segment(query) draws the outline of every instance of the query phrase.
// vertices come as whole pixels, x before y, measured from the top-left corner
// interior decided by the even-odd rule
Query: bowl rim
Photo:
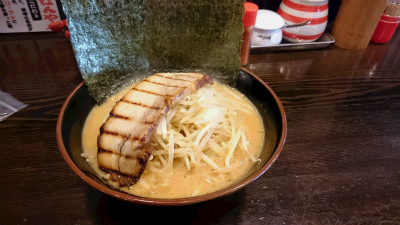
[[[76,93],[86,83],[83,81],[70,93],[64,102],[59,112],[56,128],[56,137],[58,146],[62,156],[68,165],[81,179],[94,188],[110,196],[112,196],[118,199],[135,203],[149,205],[170,206],[187,205],[207,201],[223,196],[231,194],[243,188],[255,180],[269,169],[277,159],[281,152],[286,139],[287,131],[287,125],[286,114],[282,104],[278,97],[272,89],[261,79],[253,73],[242,67],[241,70],[247,73],[260,82],[270,93],[273,97],[279,109],[282,122],[282,129],[280,135],[280,140],[273,153],[265,164],[257,171],[248,177],[237,183],[233,187],[230,186],[218,191],[203,195],[192,197],[173,199],[165,199],[140,197],[121,192],[114,189],[105,187],[92,179],[79,169],[69,155],[65,147],[62,136],[62,126],[64,114],[67,107],[72,98]]]

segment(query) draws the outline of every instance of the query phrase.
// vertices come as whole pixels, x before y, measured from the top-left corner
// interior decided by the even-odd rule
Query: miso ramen
[[[111,175],[100,169],[97,160],[97,138],[100,133],[100,128],[108,117],[111,110],[117,101],[136,84],[131,85],[124,90],[108,99],[104,104],[94,107],[86,120],[82,134],[83,156],[100,178],[110,185],[130,194],[144,197],[169,199],[189,197],[207,194],[227,187],[241,180],[246,173],[259,161],[259,156],[264,144],[265,131],[263,121],[256,108],[245,96],[235,89],[214,81],[214,84],[205,86],[175,104],[166,115],[161,118],[148,144],[153,149],[144,171],[137,183],[129,187],[119,187],[117,183],[107,178]]]

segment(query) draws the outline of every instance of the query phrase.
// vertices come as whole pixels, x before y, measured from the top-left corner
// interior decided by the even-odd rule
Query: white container
[[[327,25],[328,13],[328,0],[282,0],[282,1],[278,10],[278,14],[282,16],[286,24],[289,25],[301,22],[310,20],[310,24],[305,26],[292,28],[283,29],[283,38],[288,41],[293,42],[311,42],[316,40],[321,37],[325,30]],[[368,4],[366,0],[366,4]]]
[[[285,24],[283,18],[278,14],[272,11],[268,10],[258,10],[256,21],[253,32],[251,46],[271,46],[280,44],[282,40],[282,28]]]

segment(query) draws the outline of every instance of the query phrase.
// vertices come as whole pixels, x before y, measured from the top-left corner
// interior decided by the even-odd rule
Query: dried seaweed
[[[158,71],[201,71],[209,73],[223,82],[230,82],[240,69],[240,48],[242,33],[243,0],[228,0],[220,1],[216,0],[204,1],[182,0],[133,0],[107,1],[93,0],[88,1],[80,0],[61,0],[68,22],[71,33],[71,40],[80,71],[93,97],[100,102],[119,88],[150,73]]]

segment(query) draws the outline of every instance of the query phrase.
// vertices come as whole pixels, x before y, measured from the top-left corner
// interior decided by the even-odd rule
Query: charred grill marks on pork
[[[120,186],[130,186],[136,183],[142,174],[151,155],[152,150],[147,144],[151,135],[158,124],[161,117],[166,114],[175,103],[207,84],[212,84],[213,80],[210,76],[198,73],[158,73],[147,78],[138,84],[132,89],[120,100],[115,105],[106,121],[101,127],[97,142],[98,148],[97,158],[100,170],[110,173],[110,179],[119,183]]]

